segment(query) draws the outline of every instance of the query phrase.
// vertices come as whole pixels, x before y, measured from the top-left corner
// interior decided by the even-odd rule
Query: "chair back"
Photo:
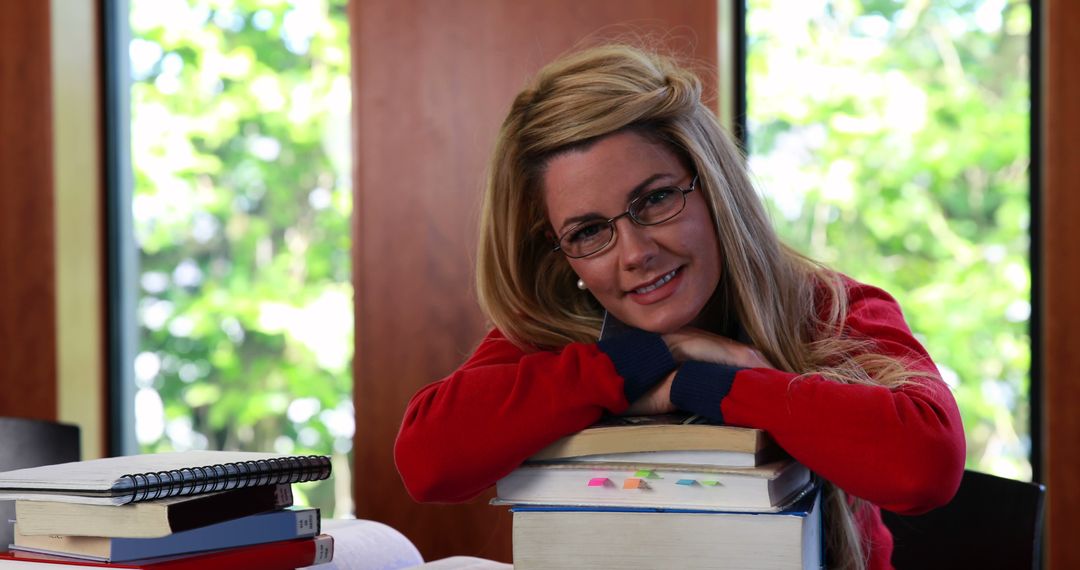
[[[78,427],[54,422],[21,418],[0,417],[0,472],[80,460],[80,432]],[[13,501],[0,501],[0,551],[6,550],[13,539],[13,529],[8,521],[15,518],[15,505]]]
[[[882,510],[883,520],[893,534],[894,542],[893,564],[897,570],[946,568],[1015,569],[1040,567],[1040,549],[1045,489],[1043,485],[1004,478],[968,470],[964,474],[957,494],[949,504],[928,513],[916,516],[902,516]]]

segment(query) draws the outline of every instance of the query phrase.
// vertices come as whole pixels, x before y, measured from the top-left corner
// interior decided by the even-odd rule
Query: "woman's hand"
[[[694,361],[707,362],[747,368],[776,368],[760,351],[751,346],[743,344],[726,337],[690,327],[685,327],[675,332],[661,336],[677,362]]]
[[[743,344],[725,337],[694,328],[687,327],[662,337],[677,362],[693,361],[708,362],[748,368],[776,368],[763,354],[752,346]],[[629,406],[621,415],[647,415],[671,413],[677,410],[670,400],[671,385],[678,369],[676,369]]]
[[[662,414],[675,412],[676,408],[670,399],[671,384],[678,369],[670,373],[660,382],[631,404],[632,405],[620,415],[629,416]]]

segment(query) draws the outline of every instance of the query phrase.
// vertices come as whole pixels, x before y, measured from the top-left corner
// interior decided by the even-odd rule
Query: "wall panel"
[[[1080,325],[1080,237],[1076,232],[1080,211],[1080,80],[1076,58],[1080,51],[1080,4],[1074,0],[1046,0],[1044,7],[1044,147],[1044,185],[1042,197],[1043,328],[1044,432],[1044,470],[1047,487],[1047,563],[1051,569],[1080,568],[1080,522],[1075,515],[1080,509]]]
[[[649,0],[562,0],[515,2],[495,0],[357,0],[351,5],[355,150],[354,271],[356,317],[355,396],[357,427],[355,446],[356,516],[379,520],[402,531],[419,546],[426,559],[468,554],[509,561],[509,517],[505,509],[487,506],[488,494],[466,505],[438,506],[416,504],[407,496],[393,465],[392,446],[408,398],[422,386],[445,375],[462,362],[486,330],[476,305],[473,284],[474,234],[485,161],[500,122],[514,96],[534,70],[587,36],[611,38],[619,34],[650,34],[673,46],[693,46],[692,54],[708,69],[716,67],[716,1],[700,0],[657,2]]]
[[[57,419],[55,297],[51,88],[50,73],[50,14],[48,2],[5,2],[0,23],[0,345],[4,349],[0,361],[0,415],[44,419]]]

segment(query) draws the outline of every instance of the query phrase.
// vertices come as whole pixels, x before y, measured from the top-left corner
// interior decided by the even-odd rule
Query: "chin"
[[[695,315],[665,315],[643,316],[625,321],[628,324],[639,329],[659,334],[666,334],[675,332],[684,327],[689,325],[693,322]]]

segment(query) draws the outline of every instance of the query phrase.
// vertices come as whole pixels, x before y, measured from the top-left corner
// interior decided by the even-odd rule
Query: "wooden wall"
[[[464,360],[486,329],[473,295],[473,259],[475,224],[485,163],[498,127],[513,97],[533,71],[589,34],[674,29],[683,41],[668,39],[675,45],[696,45],[694,56],[716,67],[716,0],[657,2],[650,0],[562,0],[515,2],[496,0],[356,0],[351,4],[355,147],[354,271],[356,317],[355,396],[357,427],[355,446],[356,516],[382,521],[407,534],[427,559],[468,554],[509,561],[509,516],[505,509],[487,506],[487,495],[467,505],[447,506],[417,505],[407,496],[393,465],[392,446],[408,398],[420,387],[449,373]],[[630,21],[632,28],[606,26]]]
[[[1048,0],[1043,3],[1045,31],[1044,94],[1044,183],[1041,218],[1043,235],[1042,262],[1044,320],[1043,325],[1044,405],[1044,470],[1047,487],[1047,563],[1053,569],[1080,568],[1080,522],[1076,515],[1080,510],[1080,294],[1080,235],[1076,232],[1080,219],[1080,67],[1076,58],[1080,51],[1080,4],[1074,0]]]
[[[5,2],[0,23],[0,347],[4,348],[0,362],[0,415],[54,420],[57,414],[54,239],[51,87],[50,74],[50,14],[48,2]]]

